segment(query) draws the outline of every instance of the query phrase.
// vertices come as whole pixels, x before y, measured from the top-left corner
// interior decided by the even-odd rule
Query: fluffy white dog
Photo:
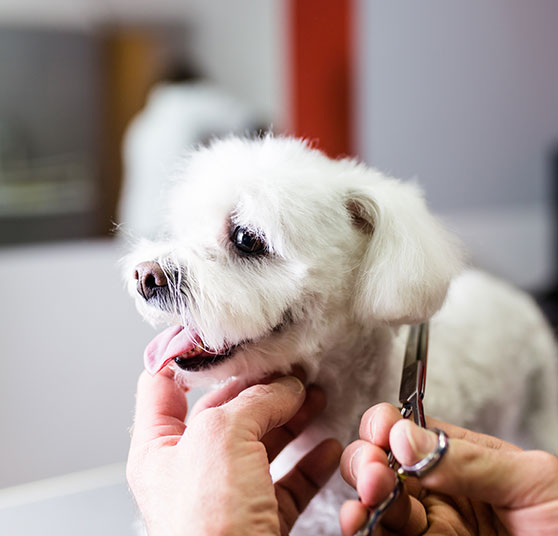
[[[168,209],[168,233],[162,241],[140,243],[128,259],[129,286],[140,311],[149,321],[170,326],[146,348],[145,367],[154,375],[169,361],[188,385],[215,384],[236,376],[251,381],[274,371],[288,372],[295,363],[303,366],[310,382],[318,383],[328,394],[328,406],[324,414],[295,442],[279,462],[285,467],[319,440],[335,435],[344,445],[356,437],[362,412],[378,401],[397,402],[408,325],[432,318],[425,406],[428,413],[451,422],[494,434],[525,446],[557,450],[558,402],[556,350],[552,334],[531,298],[480,272],[462,270],[460,247],[428,211],[419,189],[349,160],[334,161],[295,139],[268,137],[262,140],[226,139],[191,153],[177,178]],[[336,475],[308,508],[293,530],[301,534],[338,534],[337,509],[351,491]]]

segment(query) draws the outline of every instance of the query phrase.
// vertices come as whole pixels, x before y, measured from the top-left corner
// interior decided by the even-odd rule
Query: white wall
[[[253,107],[264,119],[272,122],[278,127],[284,126],[286,109],[287,60],[286,3],[279,0],[212,0],[196,2],[192,10],[192,19],[195,23],[192,39],[193,55],[211,78],[230,90],[235,96]]]
[[[552,274],[551,256],[552,234],[548,200],[550,184],[548,167],[551,147],[558,144],[558,35],[558,3],[551,0],[528,2],[513,0],[454,2],[439,0],[416,2],[360,0],[358,23],[358,136],[361,156],[380,169],[406,179],[416,178],[424,187],[431,206],[446,217],[468,241],[477,260],[493,269],[504,256],[509,267],[503,265],[497,268],[520,284],[535,287],[547,284]],[[502,232],[495,235],[494,219]],[[489,234],[481,231],[490,225]],[[472,227],[480,232],[472,235]]]
[[[362,37],[360,115],[361,150],[364,157],[404,178],[418,176],[427,186],[432,205],[436,208],[539,203],[545,200],[547,192],[545,161],[552,144],[558,144],[558,36],[558,3],[551,1],[524,2],[517,0],[454,2],[435,0],[420,3],[371,1],[363,0],[360,4],[363,14],[360,32]]]
[[[143,367],[142,352],[155,331],[141,320],[124,288],[117,263],[125,248],[117,242],[101,240],[81,243],[0,249],[0,294],[2,298],[0,317],[0,365],[0,488],[11,485],[126,460],[129,439],[128,431],[132,421],[136,381]]]

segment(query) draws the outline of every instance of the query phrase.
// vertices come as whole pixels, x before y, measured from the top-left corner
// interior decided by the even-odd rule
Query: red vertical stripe
[[[333,157],[352,154],[351,66],[352,60],[352,20],[353,0],[290,0],[291,70],[291,124],[295,135],[311,139],[320,148]]]

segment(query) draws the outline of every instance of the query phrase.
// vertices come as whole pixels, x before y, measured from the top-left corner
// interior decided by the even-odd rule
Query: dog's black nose
[[[168,283],[165,274],[159,264],[153,261],[139,263],[135,268],[134,277],[137,281],[137,289],[144,299],[147,300],[151,299],[157,292],[164,288],[166,288]]]

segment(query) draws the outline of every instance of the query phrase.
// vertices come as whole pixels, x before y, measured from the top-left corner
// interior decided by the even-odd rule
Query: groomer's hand
[[[151,536],[218,535],[272,535],[287,534],[305,506],[336,469],[341,453],[341,446],[333,439],[322,443],[300,461],[292,471],[273,486],[269,471],[269,463],[325,406],[324,393],[312,386],[306,392],[301,381],[294,377],[283,377],[264,385],[254,385],[238,393],[231,386],[219,393],[213,393],[201,401],[194,409],[186,427],[187,402],[184,391],[174,383],[171,370],[165,370],[153,378],[144,372],[139,379],[135,421],[127,467],[128,481]]]
[[[558,535],[558,458],[543,451],[523,451],[517,447],[490,436],[479,434],[432,419],[427,419],[428,426],[443,429],[449,436],[449,448],[439,464],[419,480],[409,477],[405,482],[404,492],[384,516],[377,534],[399,534],[411,536],[421,534],[471,534]],[[360,440],[348,446],[341,459],[341,472],[346,481],[357,489],[364,504],[373,507],[385,499],[394,487],[395,475],[387,465],[386,449],[390,448],[398,461],[407,465],[414,464],[434,450],[437,444],[437,435],[403,419],[396,408],[387,404],[379,404],[366,412],[361,421]],[[358,501],[348,501],[339,512],[343,535],[353,535],[367,518],[367,509]]]

